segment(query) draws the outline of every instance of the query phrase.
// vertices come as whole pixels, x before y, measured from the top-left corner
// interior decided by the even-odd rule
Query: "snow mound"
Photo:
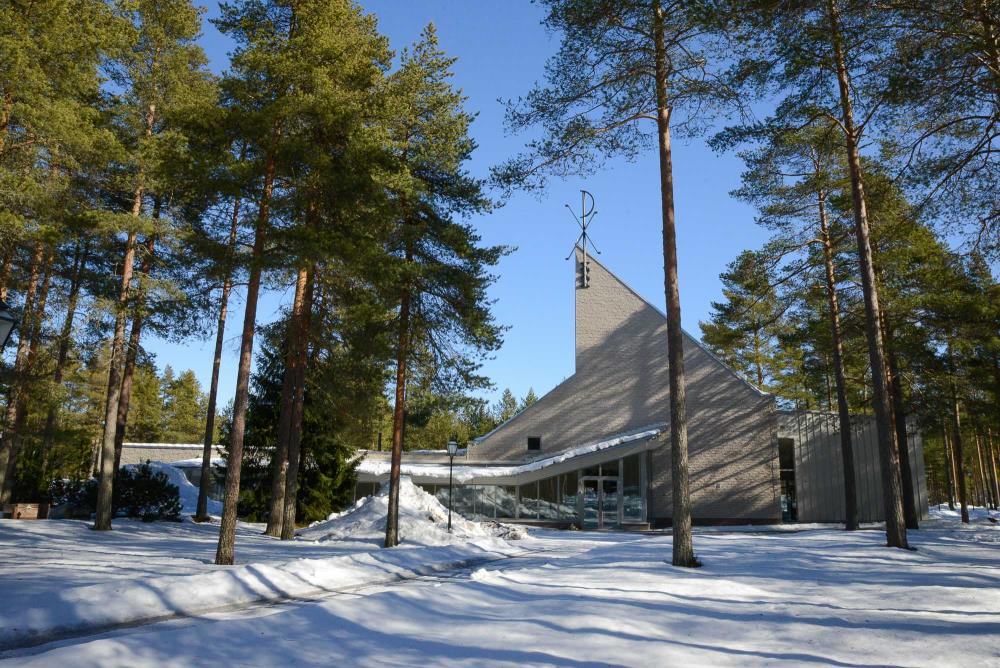
[[[186,475],[181,469],[166,463],[157,461],[150,461],[149,465],[152,470],[166,475],[170,483],[178,487],[181,505],[181,512],[182,518],[196,514],[199,488],[190,482]],[[208,515],[221,516],[223,511],[223,504],[219,501],[209,498],[207,504]],[[129,467],[135,467],[139,465],[125,465]]]
[[[452,532],[448,533],[448,509],[434,497],[417,486],[407,477],[401,477],[400,482],[399,515],[400,542],[424,545],[442,545],[470,542],[492,543],[502,539],[515,540],[524,538],[527,534],[523,529],[495,522],[478,522],[469,520],[457,513],[452,512]],[[370,539],[380,540],[384,538],[388,508],[388,486],[384,486],[379,494],[361,499],[352,508],[340,513],[331,514],[326,521],[318,522],[299,532],[298,537],[307,540],[322,541],[344,539]]]
[[[971,524],[989,525],[993,525],[1000,522],[1000,513],[981,507],[975,507],[969,506],[968,511]],[[951,523],[961,523],[961,512],[957,505],[954,510],[949,509],[945,506],[931,506],[929,510],[929,518],[932,520],[940,520]]]

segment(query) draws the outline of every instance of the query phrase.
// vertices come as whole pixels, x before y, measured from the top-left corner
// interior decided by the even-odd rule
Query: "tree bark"
[[[86,264],[90,244],[86,241],[78,241],[75,247],[73,265],[67,301],[66,313],[60,333],[53,382],[58,391],[62,384],[64,371],[68,356],[81,285],[83,268]],[[51,453],[58,424],[59,404],[53,400],[47,411],[43,435],[41,471],[43,481],[47,478]]]
[[[410,289],[408,285],[403,288],[401,296],[398,329],[394,408],[393,413],[392,446],[389,486],[388,509],[384,547],[396,547],[400,541],[398,524],[399,485],[405,414],[405,408],[410,319],[411,297]],[[408,241],[406,252],[406,262],[412,262],[412,248]]]
[[[111,530],[113,512],[113,482],[117,472],[115,468],[115,440],[117,424],[118,405],[120,400],[122,367],[124,360],[125,332],[128,303],[134,267],[137,234],[134,228],[128,231],[123,258],[122,278],[116,311],[115,324],[109,359],[109,381],[105,405],[103,434],[101,439],[100,470],[97,504],[93,530]],[[134,192],[131,216],[135,219],[140,217],[145,193],[144,176],[141,172]],[[145,137],[152,136],[157,106],[149,104],[146,111]]]
[[[954,478],[954,463],[951,452],[951,448],[946,421],[942,428],[943,460],[948,498],[948,505],[950,510],[954,510],[955,489]]]
[[[16,428],[18,411],[27,383],[31,323],[34,317],[35,302],[45,256],[44,248],[41,242],[36,242],[29,273],[29,278],[26,286],[21,325],[18,334],[18,341],[12,373],[9,394],[3,422],[4,429],[0,443],[0,490],[9,489],[14,481],[8,479],[8,472],[14,469],[20,437]]]
[[[987,472],[983,455],[981,431],[977,428],[974,433],[974,437],[976,448],[978,471],[984,507],[988,508],[995,505],[992,492],[992,485]]]
[[[267,157],[264,184],[255,232],[247,292],[234,404],[230,446],[227,461],[223,514],[221,524],[215,564],[220,565],[232,565],[234,561],[235,533],[246,420],[246,415],[249,399],[249,386],[257,307],[262,271],[262,263],[275,175],[275,159],[272,151]]]
[[[886,368],[881,330],[879,326],[880,306],[873,262],[869,227],[859,149],[859,133],[855,123],[850,95],[851,86],[842,42],[839,11],[836,0],[828,0],[830,33],[836,63],[846,150],[850,176],[856,237],[865,308],[867,340],[872,373],[873,402],[877,426],[887,543],[889,547],[908,548],[898,453],[893,442],[890,399],[886,386]]]
[[[29,340],[25,374],[30,375],[35,366],[42,330],[46,302],[52,276],[52,253],[45,253],[43,258],[44,272],[31,319],[26,325],[26,336]],[[7,466],[0,493],[0,504],[6,504],[12,501],[16,467],[16,461],[21,449],[21,445],[29,413],[28,394],[22,390],[19,394],[13,428],[13,432],[17,437],[7,462]]]
[[[3,261],[0,265],[0,301],[6,301],[8,297],[8,283],[13,261],[14,248],[8,248],[3,255]]]
[[[898,360],[894,345],[894,340],[889,326],[887,322],[885,329],[887,345],[887,356],[889,372],[889,385],[892,401],[892,413],[896,445],[899,455],[904,514],[907,529],[919,530],[919,517],[916,505],[910,458],[908,432],[906,421],[902,383]]]
[[[226,271],[221,293],[211,380],[208,398],[204,444],[197,505],[194,520],[198,522],[205,522],[210,520],[207,509],[208,499],[214,476],[211,465],[217,404],[217,399],[221,360],[223,349],[229,297],[232,287],[232,269]],[[228,241],[228,248],[231,255],[235,253],[241,201],[238,196],[234,202]]]
[[[133,384],[133,380],[141,336],[145,318],[145,297],[146,283],[153,264],[155,249],[155,238],[150,235],[145,244],[146,253],[140,266],[140,271],[137,301],[128,343],[117,412],[115,438],[115,460],[114,469],[116,476],[119,471]],[[159,218],[159,202],[157,202],[154,218]]]
[[[664,40],[663,9],[657,0],[654,3],[654,41],[657,118],[664,268],[664,284],[667,312],[667,335],[671,441],[672,535],[672,564],[681,567],[693,567],[701,565],[695,556],[692,539],[692,524],[689,485],[685,374],[684,367],[684,343],[681,325],[681,307],[679,294],[670,126],[671,110],[667,89],[668,67]]]
[[[994,497],[996,505],[994,509],[1000,509],[1000,481],[997,469],[997,456],[994,448],[991,428],[987,425],[986,444],[986,452],[989,461],[988,466],[993,487]]]
[[[839,310],[836,279],[833,260],[833,252],[826,209],[825,193],[821,193],[818,198],[821,238],[823,248],[827,295],[831,326],[833,363],[834,369],[844,483],[845,507],[845,529],[851,531],[859,529],[859,515],[857,499],[856,474],[851,431],[851,421],[846,386],[846,377],[843,360],[843,342]]]
[[[961,510],[962,522],[968,524],[969,518],[965,472],[964,465],[959,402],[954,382],[952,388],[952,398],[953,446],[958,493]]]
[[[282,527],[285,516],[285,497],[289,463],[289,444],[292,428],[292,417],[300,357],[297,347],[301,339],[302,310],[306,291],[307,272],[304,267],[300,267],[297,274],[293,304],[286,333],[285,362],[280,399],[278,430],[274,454],[272,458],[272,478],[270,508],[265,534],[276,537],[282,536]]]
[[[302,427],[311,325],[311,316],[313,304],[314,269],[305,271],[305,293],[298,320],[297,334],[298,342],[295,347],[298,355],[297,370],[294,385],[294,393],[290,426],[290,437],[288,451],[288,465],[284,495],[284,515],[281,534],[281,540],[290,540],[294,538],[296,517],[298,477],[301,463],[301,447]]]
[[[118,404],[120,399],[126,317],[126,311],[132,277],[136,242],[136,231],[129,231],[126,242],[120,293],[118,300],[114,334],[112,339],[109,360],[109,378],[105,405],[104,422],[100,453],[100,473],[94,530],[110,530],[113,511],[112,505],[113,483],[116,473],[115,466],[115,432],[117,425]],[[141,192],[137,191],[136,201],[141,204]]]

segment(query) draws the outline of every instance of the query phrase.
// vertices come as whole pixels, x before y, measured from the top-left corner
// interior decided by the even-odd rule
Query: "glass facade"
[[[452,511],[466,517],[476,519],[514,519],[544,523],[573,524],[587,528],[605,528],[646,521],[645,485],[646,481],[645,453],[638,453],[579,470],[545,478],[518,486],[476,485],[453,485]],[[419,486],[447,507],[449,500],[448,484],[420,484]],[[356,499],[377,492],[380,484],[358,482],[356,490]]]

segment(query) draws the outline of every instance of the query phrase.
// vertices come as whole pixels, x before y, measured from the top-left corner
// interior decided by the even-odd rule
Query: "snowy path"
[[[850,535],[828,529],[792,534],[707,533],[696,535],[696,548],[706,567],[692,571],[675,569],[663,563],[671,545],[668,537],[546,532],[522,545],[558,552],[500,561],[459,573],[370,588],[309,603],[284,604],[118,631],[101,637],[36,648],[1,665],[143,666],[254,665],[458,666],[479,665],[630,666],[770,664],[856,666],[878,665],[977,666],[1000,665],[1000,530],[990,525],[958,530],[941,526],[910,534],[919,552],[887,550],[878,531],[865,531]]]

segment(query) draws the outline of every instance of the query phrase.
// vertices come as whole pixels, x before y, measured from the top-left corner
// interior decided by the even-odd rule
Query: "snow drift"
[[[190,482],[185,474],[181,469],[164,462],[150,460],[149,465],[153,471],[162,473],[167,476],[169,483],[178,487],[181,506],[181,516],[184,518],[196,514],[199,488]],[[221,516],[223,504],[219,501],[209,498],[207,509],[209,515]],[[125,465],[133,468],[139,465]]]
[[[515,540],[527,537],[524,529],[490,521],[486,522],[471,521],[456,513],[452,512],[452,533],[447,530],[448,509],[434,497],[417,486],[406,476],[400,479],[399,524],[401,542],[428,546],[471,542],[488,550],[498,538]],[[308,540],[321,541],[343,539],[380,540],[384,537],[388,510],[388,488],[384,485],[379,494],[361,499],[350,509],[344,512],[331,514],[326,521],[318,522],[299,532],[298,537]]]
[[[360,550],[355,554],[316,559],[299,559],[283,563],[255,563],[193,574],[117,580],[99,584],[56,590],[34,599],[29,610],[0,610],[0,650],[29,645],[66,635],[183,614],[195,614],[224,607],[292,597],[307,597],[436,572],[504,557],[520,552],[500,537],[524,538],[523,530],[493,522],[472,522],[455,513],[452,518],[453,532],[447,532],[447,508],[407,479],[401,480],[400,523],[403,546],[390,550]],[[360,500],[355,507],[302,531],[300,538],[317,541],[349,540],[381,544],[384,537],[388,493]],[[153,462],[155,470],[165,472],[180,489],[186,513],[198,491],[177,468]]]

